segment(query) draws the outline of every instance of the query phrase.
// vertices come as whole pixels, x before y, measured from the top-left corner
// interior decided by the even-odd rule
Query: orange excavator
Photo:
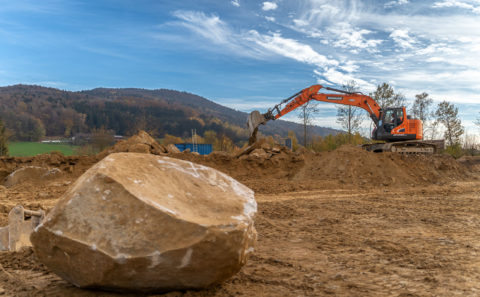
[[[374,99],[359,92],[349,92],[319,85],[313,85],[283,100],[263,114],[257,111],[252,111],[248,117],[247,123],[250,133],[249,144],[253,144],[256,140],[256,136],[259,126],[271,120],[279,119],[279,118],[312,100],[359,107],[367,111],[375,125],[375,128],[372,133],[372,139],[378,141],[385,141],[383,142],[363,145],[363,148],[370,151],[379,152],[392,152],[426,154],[433,154],[436,150],[436,146],[434,143],[423,141],[423,125],[421,120],[412,118],[406,114],[406,107],[382,108]],[[318,92],[323,88],[330,91],[338,92],[327,94]]]

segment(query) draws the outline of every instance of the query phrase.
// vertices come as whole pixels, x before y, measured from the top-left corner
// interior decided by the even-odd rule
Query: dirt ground
[[[283,152],[266,158],[249,157],[241,159],[222,154],[205,157],[188,154],[171,155],[209,165],[230,174],[255,190],[258,207],[256,222],[258,237],[256,250],[245,267],[236,275],[223,284],[201,291],[173,292],[148,296],[400,296],[480,296],[480,172],[475,160],[469,159],[459,162],[444,156],[426,157],[368,153],[349,146],[334,152],[323,154],[296,154]],[[136,294],[123,294],[79,289],[62,280],[36,261],[31,248],[18,252],[0,252],[0,296],[143,296]],[[19,203],[30,209],[50,209],[78,176],[96,162],[96,158],[78,157],[58,157],[54,164],[65,173],[60,177],[52,180],[27,180],[9,188],[0,187],[0,212],[2,225],[6,224],[8,211]],[[40,158],[2,160],[4,172],[11,171],[26,164],[34,164],[52,167],[49,156]]]

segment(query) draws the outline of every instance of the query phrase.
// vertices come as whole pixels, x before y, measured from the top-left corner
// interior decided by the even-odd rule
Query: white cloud
[[[325,56],[320,54],[314,50],[311,46],[304,44],[292,39],[284,38],[279,34],[275,33],[272,35],[263,35],[258,33],[257,31],[251,30],[248,39],[253,42],[272,52],[285,57],[293,59],[297,61],[321,67],[332,66],[336,66],[339,64],[337,60],[330,59]]]
[[[362,91],[366,91],[369,92],[375,90],[375,85],[371,83],[349,73],[343,73],[335,68],[331,67],[332,68],[326,68],[325,71],[314,70],[314,72],[317,76],[317,81],[320,83],[339,86],[344,84],[349,81],[354,80],[356,81]]]
[[[239,0],[232,0],[231,3],[233,5],[237,7],[241,7],[240,6]]]
[[[271,10],[275,10],[279,7],[278,6],[275,2],[270,2],[266,1],[268,2],[263,2],[262,6],[262,10],[267,11]]]
[[[266,16],[265,17],[266,20],[271,22],[275,22],[276,19],[274,17]]]
[[[392,1],[388,2],[383,6],[386,8],[388,8],[401,5],[408,4],[409,2],[409,0],[395,0],[397,1]]]
[[[471,11],[474,13],[480,14],[480,5],[473,5],[476,4],[480,4],[479,1],[474,0],[468,1],[449,0],[445,0],[443,1],[435,2],[433,6],[435,8],[447,8],[454,7],[466,9]]]
[[[330,29],[330,32],[334,32],[337,37],[333,44],[334,46],[344,48],[350,48],[365,49],[369,51],[376,51],[376,47],[382,43],[382,40],[374,39],[367,39],[363,36],[373,32],[365,29],[355,30],[349,26],[345,26],[340,29],[333,28],[335,29]]]
[[[389,36],[391,38],[401,47],[404,49],[411,48],[413,48],[413,44],[416,43],[415,39],[409,36],[409,33],[407,29],[396,29],[398,30],[393,30]]]

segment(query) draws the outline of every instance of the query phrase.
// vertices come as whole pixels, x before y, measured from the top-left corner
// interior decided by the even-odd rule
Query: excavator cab
[[[389,142],[412,140],[420,140],[423,138],[422,127],[422,121],[415,119],[411,119],[406,113],[405,107],[396,107],[394,108],[387,108],[382,111],[380,120],[377,125],[372,134],[372,138],[375,140],[381,140]]]

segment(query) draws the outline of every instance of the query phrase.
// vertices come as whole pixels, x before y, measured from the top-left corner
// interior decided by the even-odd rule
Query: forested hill
[[[196,95],[184,92],[163,89],[153,90],[127,88],[119,89],[99,88],[87,91],[73,92],[31,85],[16,85],[5,87],[0,87],[0,116],[4,121],[7,128],[13,132],[13,139],[35,141],[45,136],[71,136],[77,133],[89,133],[92,129],[102,127],[111,130],[120,135],[130,135],[141,129],[148,131],[158,137],[162,137],[167,134],[183,137],[189,137],[192,129],[196,129],[198,135],[202,135],[206,130],[213,130],[219,135],[226,135],[237,143],[247,139],[247,131],[245,125],[247,114],[223,106]],[[261,128],[263,134],[285,137],[290,129],[295,131],[298,137],[302,134],[302,126],[294,123],[283,121],[275,121]],[[310,133],[318,135],[337,134],[338,130],[328,128],[312,127]]]

